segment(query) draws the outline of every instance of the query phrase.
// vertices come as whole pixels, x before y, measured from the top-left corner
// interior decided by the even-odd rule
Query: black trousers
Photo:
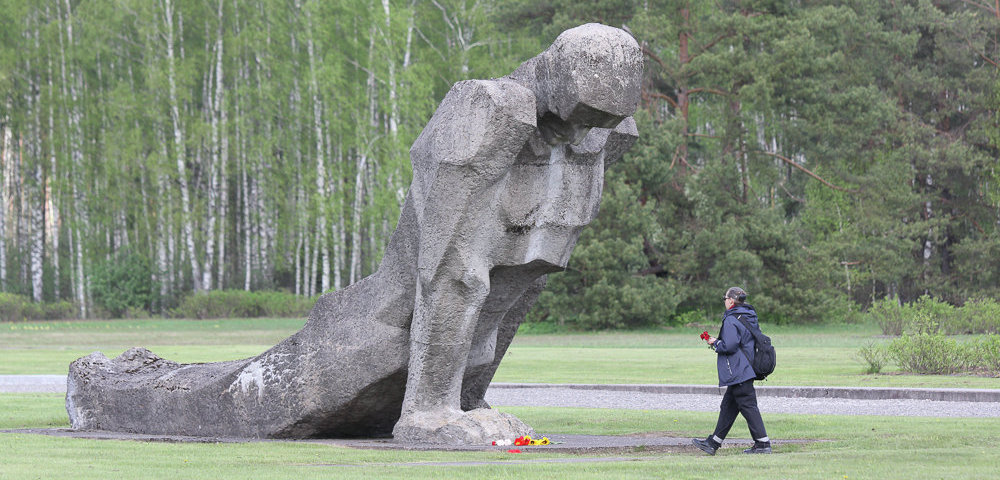
[[[728,386],[721,402],[720,412],[714,434],[718,438],[725,439],[729,432],[738,414],[742,414],[748,425],[752,437],[755,441],[767,438],[766,430],[758,407],[756,394],[753,384],[754,380],[752,379],[739,384]]]

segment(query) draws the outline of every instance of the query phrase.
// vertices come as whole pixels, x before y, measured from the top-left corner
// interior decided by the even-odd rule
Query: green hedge
[[[290,293],[269,291],[220,290],[189,295],[183,299],[178,307],[170,311],[170,316],[177,318],[194,318],[198,319],[217,318],[292,317],[305,317],[315,302],[316,298],[302,297]]]
[[[871,344],[861,348],[857,356],[867,364],[866,373],[878,373],[890,361],[895,363],[901,371],[908,373],[923,374],[951,374],[962,373],[1000,377],[1000,335],[994,334],[979,336],[969,341],[961,341],[940,333],[921,332],[914,334],[905,334],[884,346]]]
[[[29,297],[10,293],[0,292],[0,321],[58,320],[76,318],[76,310],[73,304],[67,301],[62,301],[47,303],[34,303]]]
[[[1000,304],[993,299],[971,300],[961,307],[956,307],[928,296],[924,296],[913,302],[900,305],[896,300],[887,298],[874,303],[866,314],[869,319],[879,325],[884,335],[899,336],[905,333],[916,334],[922,333],[963,334],[992,334],[1000,333]]]

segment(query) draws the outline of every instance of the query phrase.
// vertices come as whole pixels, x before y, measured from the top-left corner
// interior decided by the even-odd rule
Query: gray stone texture
[[[98,352],[71,363],[67,386],[67,408],[73,428],[153,434],[265,438],[392,436],[401,441],[445,443],[480,443],[532,433],[531,428],[513,416],[490,409],[483,395],[521,321],[545,285],[545,275],[564,269],[582,228],[597,215],[605,169],[633,144],[638,135],[632,116],[639,100],[642,57],[637,42],[621,30],[592,23],[564,32],[549,48],[502,79],[460,81],[453,86],[410,150],[414,176],[399,219],[378,271],[350,287],[320,296],[303,329],[257,357],[230,362],[180,365],[136,347],[111,360]]]

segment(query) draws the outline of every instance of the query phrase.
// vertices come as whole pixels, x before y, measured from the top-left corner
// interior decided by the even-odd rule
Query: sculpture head
[[[546,51],[522,65],[509,77],[534,90],[540,129],[549,143],[578,143],[592,127],[613,128],[623,119],[634,114],[639,101],[642,64],[641,50],[635,40],[623,30],[598,24],[587,24],[563,32]]]

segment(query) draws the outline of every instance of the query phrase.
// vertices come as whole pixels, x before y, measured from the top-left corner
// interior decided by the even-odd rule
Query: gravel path
[[[880,390],[858,389],[815,390],[800,392],[793,389],[806,387],[771,387],[771,393],[763,386],[758,397],[759,406],[764,413],[953,417],[1000,417],[1000,401],[960,401],[904,398],[935,393],[940,398],[964,398],[969,396],[970,390],[884,389]],[[721,390],[705,386],[609,385],[579,385],[572,388],[559,385],[534,385],[522,387],[517,384],[494,384],[487,392],[486,399],[490,404],[500,406],[530,406],[700,411],[713,412],[719,408]],[[0,375],[0,393],[65,393],[65,375]],[[994,390],[970,391],[991,398],[1000,397],[1000,391]],[[783,391],[791,391],[795,397],[773,395]],[[889,395],[905,397],[903,398],[879,399]],[[824,395],[812,399],[805,395]]]
[[[547,388],[505,388],[489,388],[486,395],[487,403],[499,406],[533,406],[634,409],[653,410],[718,411],[721,396],[708,394],[670,394],[611,390],[585,390],[555,387]],[[1000,402],[972,402],[894,399],[878,400],[867,400],[836,398],[794,398],[767,396],[758,396],[758,404],[763,413],[825,414],[832,415],[928,416],[933,417],[1000,417]]]
[[[0,393],[66,393],[66,375],[0,375]]]

